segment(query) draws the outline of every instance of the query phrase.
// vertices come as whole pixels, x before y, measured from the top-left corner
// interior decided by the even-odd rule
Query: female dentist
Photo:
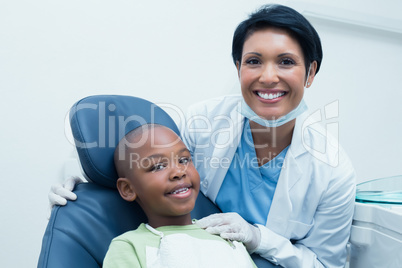
[[[183,139],[193,155],[195,165],[201,176],[201,191],[225,213],[214,214],[199,220],[198,224],[211,233],[218,234],[227,239],[243,241],[250,253],[255,252],[273,263],[286,267],[344,267],[347,254],[346,248],[354,210],[355,186],[355,174],[352,164],[338,142],[310,120],[303,97],[305,88],[309,88],[320,68],[322,57],[321,43],[318,34],[308,21],[297,11],[283,5],[265,5],[240,24],[235,31],[232,46],[232,57],[237,69],[241,87],[241,96],[226,96],[194,105],[188,114],[186,127],[182,131]],[[51,204],[64,204],[63,198],[74,199],[66,189],[54,187],[50,196]],[[70,189],[74,186],[74,182],[66,187]]]

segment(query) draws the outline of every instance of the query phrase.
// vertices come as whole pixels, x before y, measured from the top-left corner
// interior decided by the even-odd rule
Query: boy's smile
[[[185,198],[189,196],[190,193],[191,195],[190,187],[191,189],[192,185],[186,184],[182,184],[182,185],[175,186],[173,190],[168,192],[167,195],[170,195],[175,198]]]

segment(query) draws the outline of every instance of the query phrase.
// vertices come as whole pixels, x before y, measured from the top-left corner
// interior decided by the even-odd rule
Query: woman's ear
[[[238,78],[240,79],[240,62],[238,61],[236,61],[236,66],[238,74]]]
[[[117,188],[122,198],[127,201],[131,202],[135,200],[137,196],[131,183],[127,178],[119,178],[117,181]]]
[[[311,86],[314,80],[317,68],[317,61],[313,61],[310,65],[308,73],[306,78],[305,87],[308,88]]]

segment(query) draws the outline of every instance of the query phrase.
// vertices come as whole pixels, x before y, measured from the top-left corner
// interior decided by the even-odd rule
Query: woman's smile
[[[284,95],[286,95],[287,92],[283,91],[267,90],[269,91],[255,91],[256,95],[262,99],[264,99],[260,101],[271,103],[276,102],[281,100]]]

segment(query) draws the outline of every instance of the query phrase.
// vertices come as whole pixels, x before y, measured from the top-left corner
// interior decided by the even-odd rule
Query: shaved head
[[[119,177],[126,177],[127,173],[130,169],[130,161],[126,161],[127,157],[129,159],[130,153],[134,153],[137,148],[141,147],[148,138],[143,136],[144,133],[152,129],[159,128],[164,126],[157,124],[146,124],[136,128],[125,135],[125,137],[121,139],[115,150],[114,155],[114,162],[117,173]]]

